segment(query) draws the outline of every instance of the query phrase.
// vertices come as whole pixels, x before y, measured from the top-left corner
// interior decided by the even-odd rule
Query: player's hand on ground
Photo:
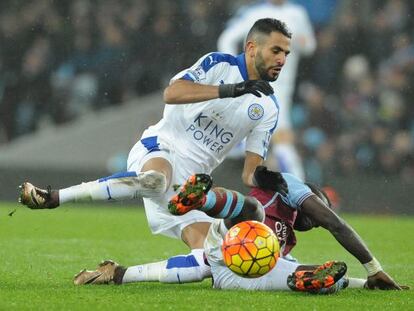
[[[268,170],[266,166],[257,166],[254,173],[254,181],[257,186],[262,189],[266,189],[278,192],[284,196],[286,196],[288,192],[288,187],[287,183],[280,172],[276,172]]]
[[[407,286],[401,286],[396,283],[388,274],[383,271],[381,271],[372,276],[368,277],[365,287],[369,289],[394,290],[408,289]]]
[[[219,86],[219,97],[222,98],[233,97],[238,97],[249,93],[259,97],[263,96],[260,94],[262,93],[267,96],[274,93],[273,89],[270,85],[268,81],[260,80],[249,80],[234,84],[223,84]]]

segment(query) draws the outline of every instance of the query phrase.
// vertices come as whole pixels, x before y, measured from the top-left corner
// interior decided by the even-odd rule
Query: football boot
[[[205,174],[196,174],[191,176],[190,176],[183,186],[181,188],[178,194],[171,198],[168,204],[168,208],[171,213],[175,215],[182,215],[194,209],[198,209],[202,207],[205,201],[207,192],[209,191],[212,185],[212,179],[209,175]]]
[[[73,281],[75,285],[80,285],[95,284],[99,285],[104,284],[108,284],[112,282],[116,284],[121,284],[123,279],[116,276],[121,276],[125,273],[125,269],[117,263],[111,260],[107,260],[102,262],[98,266],[96,270],[88,270],[84,269],[74,276],[74,280]]]
[[[297,271],[288,276],[287,282],[288,286],[294,291],[317,292],[324,288],[329,288],[332,286],[344,276],[347,270],[347,266],[344,262],[334,261],[329,261],[314,270],[309,270]]]
[[[19,186],[20,194],[18,200],[20,203],[26,206],[31,209],[50,209],[55,208],[59,206],[58,194],[58,190],[52,190],[49,185],[46,190],[38,188],[28,182],[25,182]]]

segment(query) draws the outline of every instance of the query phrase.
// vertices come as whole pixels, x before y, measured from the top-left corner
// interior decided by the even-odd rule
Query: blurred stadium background
[[[159,119],[163,110],[162,89],[176,72],[190,65],[203,54],[216,50],[217,38],[228,20],[241,6],[253,3],[245,0],[216,1],[212,0],[124,0],[77,0],[73,1],[45,0],[3,0],[0,4],[0,200],[16,200],[17,184],[27,179],[42,185],[64,186],[99,177],[124,169],[127,153],[145,128]],[[307,180],[332,187],[339,193],[341,210],[380,213],[414,213],[411,196],[414,191],[414,3],[410,0],[320,0],[314,1],[296,0],[306,7],[316,32],[318,47],[313,56],[301,60],[292,113],[293,124],[298,135],[297,143],[304,160]],[[228,159],[216,172],[216,183],[242,190],[240,178],[242,162]]]

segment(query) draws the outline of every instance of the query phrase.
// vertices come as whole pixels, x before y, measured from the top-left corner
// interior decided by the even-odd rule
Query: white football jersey
[[[197,164],[201,172],[209,173],[223,161],[226,155],[234,145],[247,137],[247,145],[246,150],[257,154],[265,158],[267,153],[270,138],[276,127],[279,113],[278,103],[274,95],[258,97],[251,94],[247,94],[236,98],[217,99],[191,104],[166,105],[164,111],[163,118],[155,125],[148,128],[143,135],[143,140],[147,137],[157,137],[152,139],[156,146],[160,145],[175,153],[180,157]],[[241,82],[248,79],[244,53],[238,56],[214,52],[201,57],[193,66],[177,74],[171,81],[183,79],[206,85],[215,85]]]

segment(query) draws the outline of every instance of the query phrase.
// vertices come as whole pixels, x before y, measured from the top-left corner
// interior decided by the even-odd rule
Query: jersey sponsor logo
[[[197,81],[205,80],[206,78],[206,74],[202,66],[201,65],[196,68],[197,69],[191,70],[189,72],[195,79]]]
[[[191,134],[192,138],[206,146],[212,151],[218,153],[225,148],[223,147],[230,143],[234,136],[234,134],[217,124],[212,118],[207,115],[204,115],[202,111],[196,117],[190,125],[186,128],[186,132]]]
[[[274,225],[275,227],[275,233],[279,241],[280,247],[280,253],[282,254],[284,249],[286,245],[287,238],[288,232],[287,233],[288,229],[287,226],[284,221],[276,221]]]
[[[256,103],[253,103],[253,104],[249,106],[248,111],[248,116],[253,120],[258,120],[262,118],[264,114],[264,110],[262,106]]]

